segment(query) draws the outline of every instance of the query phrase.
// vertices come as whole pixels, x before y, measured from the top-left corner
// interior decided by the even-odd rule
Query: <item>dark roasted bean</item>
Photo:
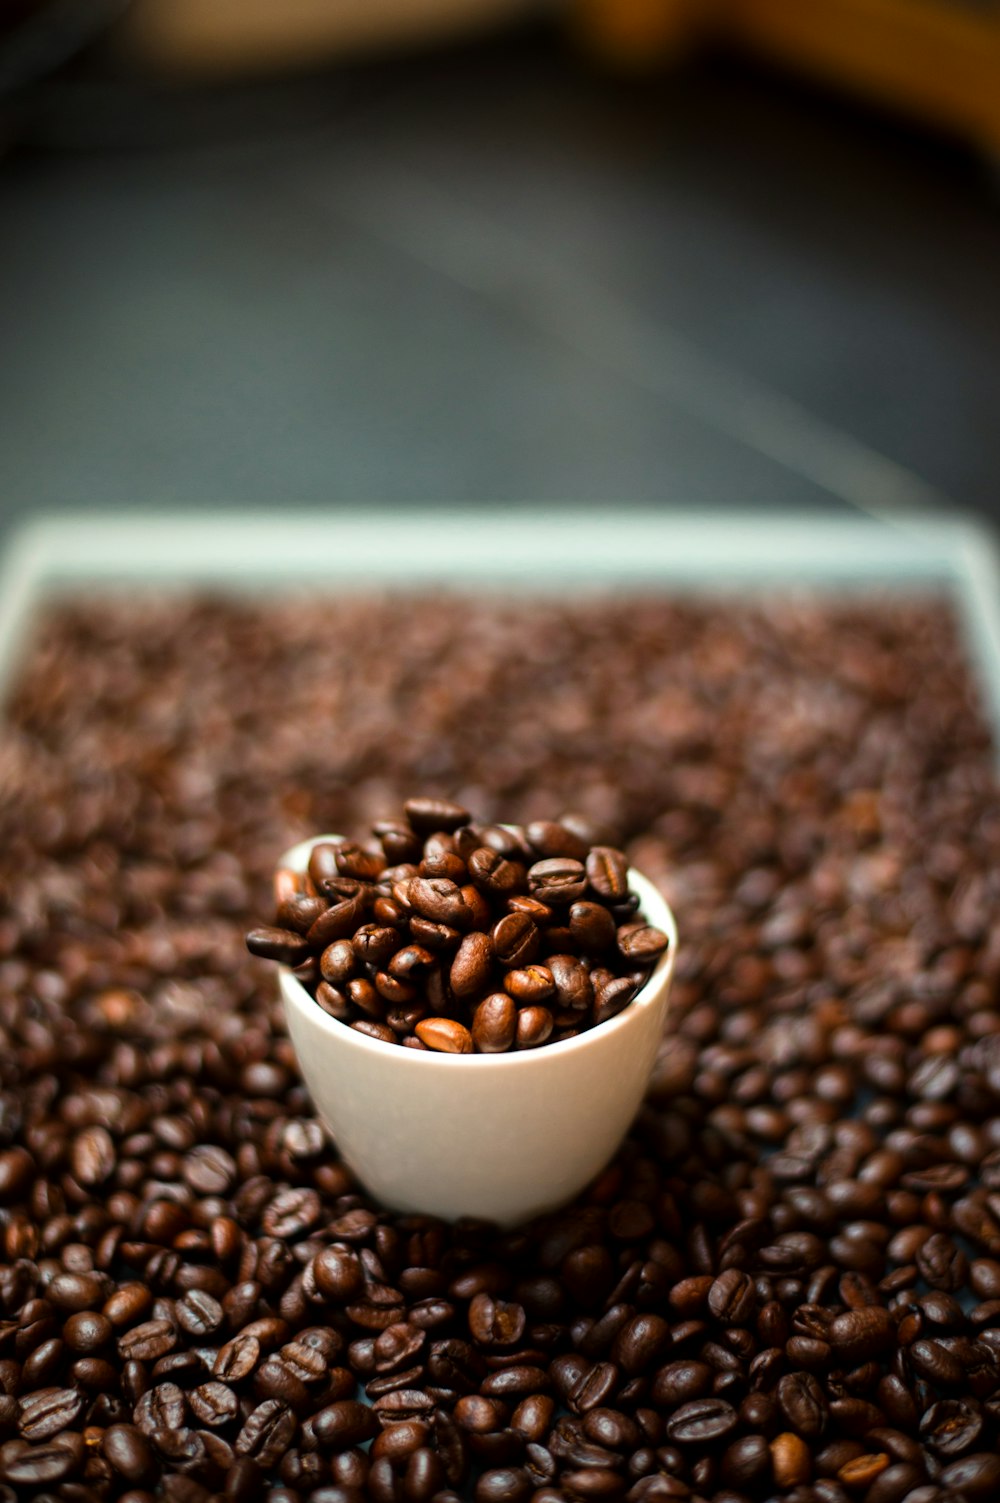
[[[182,1390],[173,1382],[163,1382],[148,1390],[141,1398],[135,1408],[134,1421],[147,1436],[158,1430],[182,1428],[186,1412],[186,1401]]]
[[[444,799],[424,797],[410,797],[405,804],[405,813],[411,828],[419,835],[423,837],[439,832],[451,833],[470,822],[469,813],[458,804]]]
[[[469,1029],[455,1020],[442,1017],[431,1017],[417,1023],[415,1031],[418,1039],[430,1050],[451,1054],[464,1054],[473,1052],[473,1039]]]
[[[104,1282],[98,1275],[91,1273],[59,1273],[53,1278],[46,1291],[46,1298],[59,1309],[69,1312],[96,1309],[102,1302],[105,1290]]]
[[[527,875],[530,895],[547,905],[564,906],[571,904],[581,897],[587,883],[587,875],[583,863],[568,857],[553,857],[537,862],[529,868]]]
[[[611,1349],[612,1359],[619,1364],[627,1375],[634,1376],[659,1363],[672,1344],[672,1337],[668,1322],[659,1315],[652,1313],[639,1313],[624,1324],[616,1336]]]
[[[80,1414],[83,1404],[82,1395],[73,1389],[50,1387],[40,1389],[29,1395],[22,1396],[18,1424],[19,1433],[26,1440],[33,1442],[47,1440],[71,1426]]]
[[[679,1444],[692,1444],[715,1443],[731,1433],[739,1421],[736,1412],[730,1404],[721,1399],[701,1398],[681,1405],[667,1420],[667,1433],[670,1439]]]
[[[317,1286],[324,1296],[337,1303],[346,1304],[357,1298],[364,1286],[364,1274],[359,1258],[354,1251],[346,1247],[331,1246],[320,1251],[313,1260],[312,1268]]]
[[[518,1029],[518,1010],[513,998],[505,993],[498,992],[487,996],[477,1007],[472,1020],[471,1033],[475,1049],[479,1052],[488,1053],[504,1052],[512,1046]]]
[[[102,1126],[91,1126],[82,1130],[74,1139],[71,1151],[71,1167],[76,1178],[83,1185],[94,1187],[106,1181],[114,1171],[116,1160],[114,1144],[109,1132]]]
[[[629,925],[618,930],[618,947],[630,964],[643,966],[652,964],[667,949],[668,937],[656,927],[641,925]]]
[[[1000,1487],[1000,1458],[995,1451],[972,1454],[952,1462],[943,1469],[939,1480],[944,1487],[972,1503],[991,1503]]]
[[[248,932],[246,939],[247,947],[252,954],[292,966],[299,965],[310,953],[315,940],[311,940],[296,930],[279,928],[271,926],[258,926]],[[320,914],[309,930],[311,936],[319,933],[316,927],[323,920]]]
[[[144,1433],[133,1424],[115,1424],[106,1429],[100,1443],[102,1454],[114,1471],[132,1485],[140,1486],[156,1477],[156,1461],[151,1447]]]
[[[523,967],[531,963],[538,955],[541,939],[538,926],[530,914],[516,910],[501,917],[494,926],[491,933],[495,956],[498,962],[504,966],[514,968]]]
[[[586,874],[592,890],[602,897],[614,901],[620,900],[626,895],[628,888],[627,872],[628,868],[626,859],[620,850],[606,846],[594,846],[586,857]]]
[[[517,1049],[531,1049],[545,1043],[551,1035],[554,1025],[553,1015],[548,1008],[536,1005],[529,1005],[518,1008],[515,1043]]]
[[[452,962],[449,977],[449,981],[453,994],[460,999],[481,996],[488,983],[494,959],[494,943],[489,934],[477,932],[464,935]]]
[[[756,1306],[756,1290],[752,1279],[740,1270],[732,1268],[726,1270],[715,1279],[708,1293],[708,1306],[713,1316],[727,1325],[743,1325],[750,1319]]]
[[[86,1356],[102,1350],[112,1341],[114,1330],[111,1321],[103,1314],[87,1311],[75,1313],[67,1319],[63,1329],[63,1339],[70,1351],[78,1355]]]
[[[118,1338],[117,1345],[120,1356],[126,1360],[153,1361],[171,1351],[176,1343],[177,1333],[175,1326],[167,1319],[154,1319],[132,1327]]]
[[[778,1404],[790,1428],[805,1437],[814,1438],[822,1434],[826,1426],[829,1410],[827,1398],[818,1380],[808,1372],[801,1371],[787,1374],[780,1379],[777,1388]]]
[[[614,920],[610,912],[603,904],[587,901],[577,901],[570,906],[568,917],[570,933],[581,950],[597,956],[615,944],[616,933]]]
[[[257,1365],[261,1352],[260,1342],[252,1335],[240,1334],[221,1347],[217,1355],[212,1371],[215,1377],[228,1381],[237,1382],[249,1375]]]
[[[842,1361],[853,1364],[866,1360],[881,1353],[893,1342],[894,1325],[888,1312],[878,1306],[868,1306],[862,1309],[852,1310],[836,1317],[828,1327],[828,1340]]]
[[[976,1400],[944,1400],[933,1404],[925,1411],[920,1422],[920,1433],[923,1443],[941,1457],[953,1458],[972,1450],[978,1441],[983,1427],[983,1413]]]

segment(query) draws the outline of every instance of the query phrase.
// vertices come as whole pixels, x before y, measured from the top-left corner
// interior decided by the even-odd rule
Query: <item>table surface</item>
[[[721,60],[694,62],[644,83],[617,83],[583,67],[557,35],[527,30],[506,39],[216,93],[146,89],[95,67],[31,97],[7,126],[23,143],[0,160],[0,327],[0,523],[46,508],[312,505],[361,501],[601,505],[620,497],[652,507],[760,505],[843,511],[953,504],[998,516],[1000,323],[995,277],[1000,251],[995,185],[987,163],[881,116]]]

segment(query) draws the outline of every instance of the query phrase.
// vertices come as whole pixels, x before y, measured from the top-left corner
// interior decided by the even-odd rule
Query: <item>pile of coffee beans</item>
[[[1000,1492],[1000,810],[990,742],[950,611],[932,600],[675,601],[587,596],[555,602],[411,597],[229,601],[134,598],[58,604],[41,624],[0,731],[0,1500],[4,1503],[255,1503],[585,1502],[986,1503]],[[617,1158],[575,1204],[514,1232],[387,1213],[363,1195],[318,1127],[284,1033],[273,965],[246,954],[244,932],[269,903],[274,855],[311,833],[369,824],[417,788],[525,827],[557,810],[613,827],[630,863],[662,887],[683,925],[669,1031],[644,1110]]]
[[[375,1040],[445,1053],[499,1053],[567,1040],[619,1014],[634,997],[669,944],[667,936],[638,916],[639,898],[629,890],[627,857],[578,816],[566,823],[538,819],[526,827],[474,824],[467,809],[447,800],[414,796],[405,803],[405,820],[377,821],[369,846],[345,840],[314,845],[305,873],[282,869],[275,878],[276,924],[256,927],[246,937],[250,952],[291,966],[325,1012]]]

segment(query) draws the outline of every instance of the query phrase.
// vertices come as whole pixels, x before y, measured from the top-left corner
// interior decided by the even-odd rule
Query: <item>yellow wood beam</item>
[[[727,37],[860,90],[960,132],[995,151],[1000,149],[1000,18],[947,0],[807,0],[727,0],[722,20],[723,32]]]
[[[710,34],[886,102],[961,134],[993,152],[1000,153],[1000,13],[976,9],[960,0],[574,0],[573,11],[577,28],[589,44],[614,64],[655,62]]]

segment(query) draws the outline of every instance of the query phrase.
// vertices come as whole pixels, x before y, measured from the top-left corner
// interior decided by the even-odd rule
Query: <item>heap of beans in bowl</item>
[[[534,821],[525,826],[475,823],[466,808],[443,799],[414,797],[405,803],[405,819],[379,821],[368,844],[341,839],[314,844],[304,873],[282,867],[275,876],[276,922],[250,930],[246,943],[252,953],[290,965],[328,1015],[375,1039],[416,1049],[450,1053],[500,1053],[564,1041],[614,1017],[633,999],[668,946],[667,934],[645,922],[629,883],[627,858],[582,818]]]

